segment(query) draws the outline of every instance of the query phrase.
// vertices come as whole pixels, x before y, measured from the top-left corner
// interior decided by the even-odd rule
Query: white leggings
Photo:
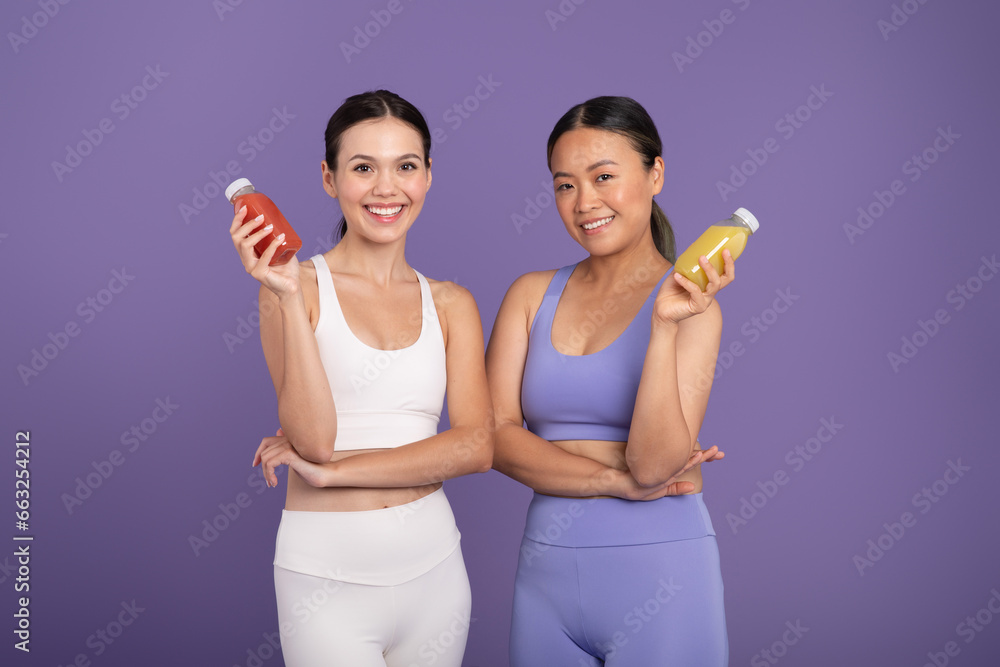
[[[454,518],[442,489],[405,506],[362,512],[283,512],[277,538],[274,577],[282,650],[286,667],[461,667],[471,619],[471,592]]]
[[[428,572],[412,580],[396,586],[373,586],[343,582],[297,573],[275,566],[274,573],[282,651],[286,667],[415,667],[420,666],[461,667],[471,616],[471,593],[460,546],[444,561]]]

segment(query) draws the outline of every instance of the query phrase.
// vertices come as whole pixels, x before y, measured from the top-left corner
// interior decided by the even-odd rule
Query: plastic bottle
[[[268,224],[274,225],[272,231],[257,243],[254,248],[258,259],[280,233],[285,233],[285,238],[271,259],[269,265],[281,265],[287,263],[302,246],[302,242],[275,204],[265,195],[255,190],[251,182],[245,178],[238,178],[226,188],[225,195],[233,203],[235,212],[246,204],[247,210],[243,221],[250,221],[260,215],[264,216],[263,221],[251,233],[255,233]]]
[[[721,276],[724,270],[722,250],[729,249],[734,260],[741,254],[750,235],[757,231],[759,224],[754,215],[744,208],[738,208],[731,218],[712,225],[689,247],[680,255],[675,263],[675,270],[700,286],[702,292],[707,288],[708,280],[698,261],[699,257],[704,255]]]

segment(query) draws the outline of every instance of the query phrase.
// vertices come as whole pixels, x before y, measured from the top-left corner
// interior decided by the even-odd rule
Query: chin
[[[410,227],[396,226],[383,228],[367,229],[369,233],[364,236],[374,243],[388,244],[397,242],[405,237]]]

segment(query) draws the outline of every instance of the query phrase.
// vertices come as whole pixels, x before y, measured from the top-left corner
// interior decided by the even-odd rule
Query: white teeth
[[[385,217],[389,217],[393,216],[397,214],[402,210],[402,206],[398,206],[390,208],[382,208],[370,206],[366,206],[366,209],[375,214],[381,216]]]
[[[614,216],[611,216],[606,218],[592,222],[593,223],[584,224],[583,227],[586,230],[592,230],[607,224],[612,220]]]

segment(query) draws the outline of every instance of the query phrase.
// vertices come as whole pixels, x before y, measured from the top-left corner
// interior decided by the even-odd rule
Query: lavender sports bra
[[[650,334],[653,303],[666,274],[648,296],[641,309],[622,334],[603,350],[587,355],[564,355],[555,349],[551,341],[552,321],[565,286],[577,264],[560,268],[552,279],[537,311],[530,331],[528,353],[523,374],[521,399],[522,411],[528,430],[547,440],[590,440],[627,441]]]

